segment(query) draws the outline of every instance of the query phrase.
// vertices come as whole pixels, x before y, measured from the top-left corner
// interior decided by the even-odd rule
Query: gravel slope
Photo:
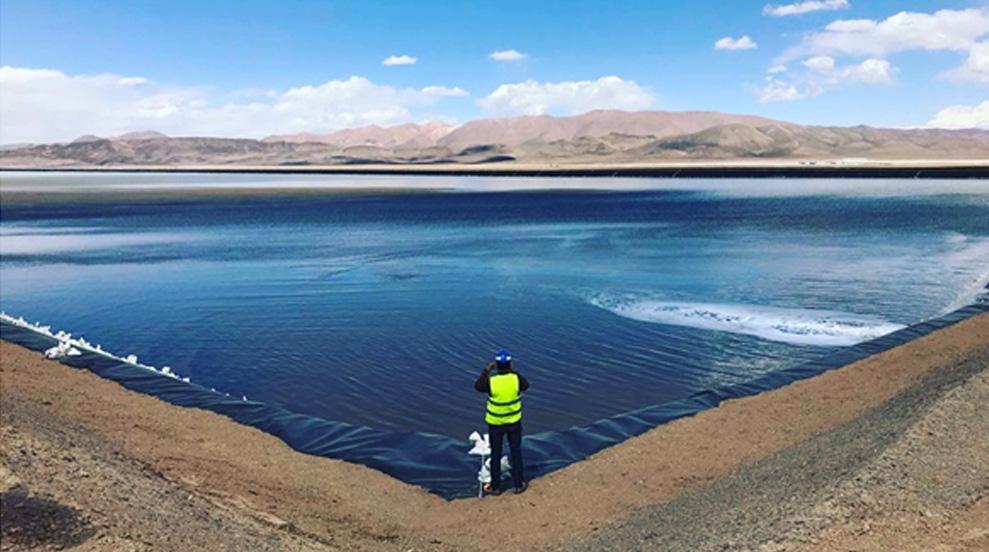
[[[149,467],[131,458],[113,441],[85,427],[51,415],[38,405],[4,397],[0,430],[0,503],[2,507],[2,536],[0,550],[56,549],[69,548],[82,551],[218,550],[286,551],[339,549],[308,538],[300,538],[285,529],[286,522],[196,496]]]
[[[819,549],[930,550],[941,544],[952,550],[989,550],[989,513],[984,502],[989,494],[989,373],[989,345],[980,354],[938,372],[853,421],[735,472],[706,488],[682,495],[672,501],[639,511],[624,522],[598,532],[594,537],[566,548],[570,550],[666,550],[670,551]],[[969,531],[951,531],[953,521],[972,524]],[[979,519],[966,517],[971,509]]]

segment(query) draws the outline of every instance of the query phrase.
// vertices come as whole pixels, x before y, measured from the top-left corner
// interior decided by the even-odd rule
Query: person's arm
[[[527,391],[530,385],[528,380],[523,376],[520,374],[518,374],[520,391],[522,392]]]
[[[490,393],[490,385],[489,376],[494,367],[494,363],[489,363],[482,371],[475,383],[475,390],[479,392]]]

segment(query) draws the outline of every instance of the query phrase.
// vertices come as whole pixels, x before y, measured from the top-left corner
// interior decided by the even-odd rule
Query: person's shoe
[[[514,488],[514,494],[518,495],[523,493],[527,490],[528,486],[528,482],[523,482],[521,486],[517,487]]]
[[[502,493],[501,489],[493,487],[490,483],[486,483],[482,488],[483,494],[486,496],[498,496]]]

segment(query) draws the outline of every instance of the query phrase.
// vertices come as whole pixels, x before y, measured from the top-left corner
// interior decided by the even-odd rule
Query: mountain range
[[[32,168],[147,165],[162,166],[310,166],[383,164],[584,163],[603,164],[760,159],[767,160],[826,160],[852,157],[880,160],[948,160],[989,159],[989,130],[887,129],[864,126],[842,127],[800,125],[756,116],[694,111],[682,112],[658,111],[625,112],[608,110],[561,118],[547,115],[481,119],[455,126],[440,122],[354,128],[323,134],[308,133],[275,135],[260,140],[250,139],[195,137],[170,137],[155,131],[134,132],[110,138],[86,135],[64,144],[20,144],[0,148],[0,166]]]

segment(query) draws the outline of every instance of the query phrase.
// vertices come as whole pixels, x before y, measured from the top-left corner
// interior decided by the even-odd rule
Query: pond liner
[[[80,355],[61,358],[62,363],[77,368],[85,368],[130,390],[154,396],[173,405],[209,410],[277,437],[299,452],[361,464],[449,499],[475,496],[477,483],[477,458],[467,455],[471,443],[442,435],[379,429],[304,415],[259,402],[239,399],[92,351],[82,351]],[[836,350],[823,358],[764,375],[744,383],[701,391],[685,398],[642,408],[565,430],[545,432],[525,436],[523,442],[526,476],[530,480],[550,473],[672,420],[689,416],[717,406],[721,401],[753,395],[826,372],[890,349],[961,321],[989,311],[989,303],[978,303],[860,344]],[[58,344],[57,339],[31,329],[0,320],[0,338],[36,351],[43,351]]]

